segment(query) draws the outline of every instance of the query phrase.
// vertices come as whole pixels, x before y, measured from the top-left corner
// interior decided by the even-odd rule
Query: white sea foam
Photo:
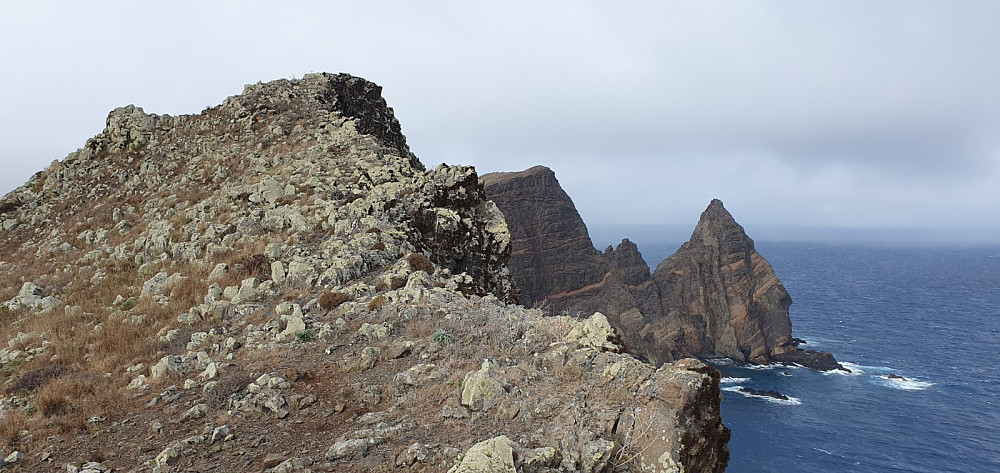
[[[896,389],[902,390],[915,391],[927,389],[929,387],[934,385],[934,383],[916,380],[917,379],[904,378],[906,379],[893,378],[886,376],[881,376],[876,379],[876,384]]]
[[[732,386],[726,386],[721,388],[722,390],[737,393],[743,395],[744,397],[761,399],[773,403],[783,405],[801,405],[802,403],[800,399],[789,396],[787,400],[774,398],[774,397],[762,395],[758,395],[741,391],[739,390],[744,387],[740,385],[734,385]]]
[[[902,375],[896,369],[886,366],[875,366],[863,365],[847,362],[840,362],[844,367],[850,369],[850,373],[837,370],[824,372],[825,375],[836,374],[847,376],[859,376],[863,375],[869,377],[872,383],[878,385],[895,389],[912,391],[917,390],[923,390],[934,385],[934,383],[913,379],[908,376]],[[904,376],[903,379],[895,378],[888,376],[892,374]]]
[[[847,372],[842,370],[830,370],[822,372],[825,375],[857,376],[865,374],[867,370],[872,367],[864,366],[849,362],[843,362],[843,361],[839,363],[844,367],[851,371]]]
[[[742,383],[750,380],[749,378],[741,377],[724,377],[720,379],[720,384],[727,384]]]

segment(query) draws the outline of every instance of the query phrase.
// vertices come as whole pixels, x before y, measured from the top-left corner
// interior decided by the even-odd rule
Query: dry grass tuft
[[[25,429],[30,415],[20,409],[14,409],[5,412],[0,420],[0,445],[10,447],[17,443],[21,435],[21,431]]]
[[[423,271],[430,275],[432,275],[435,271],[435,267],[427,257],[420,253],[412,253],[406,257],[411,271]]]
[[[31,392],[36,390],[43,386],[47,383],[67,373],[69,370],[66,366],[60,365],[52,365],[43,367],[26,372],[16,381],[6,388],[5,392],[9,395],[11,394]]]
[[[210,391],[207,395],[207,401],[209,405],[217,409],[224,409],[232,395],[242,392],[255,378],[248,372],[242,371],[229,371],[222,375],[215,388]]]
[[[34,405],[45,418],[61,417],[65,426],[72,427],[77,425],[77,418],[81,418],[85,428],[85,419],[90,416],[103,414],[109,406],[117,406],[121,396],[116,394],[114,388],[105,380],[90,373],[82,372],[62,376],[51,381],[39,388],[34,400]],[[71,431],[76,429],[67,429]]]
[[[334,309],[343,303],[349,300],[349,295],[339,292],[330,292],[319,297],[318,303],[320,307],[326,310]]]
[[[231,273],[241,278],[255,277],[259,279],[268,279],[270,276],[270,263],[265,255],[261,253],[256,253],[242,257],[231,265]]]
[[[385,296],[380,294],[373,298],[369,303],[367,307],[369,311],[375,311],[380,309],[387,304],[387,300]]]

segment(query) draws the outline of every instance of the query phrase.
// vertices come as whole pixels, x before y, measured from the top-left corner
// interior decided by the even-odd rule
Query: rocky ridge
[[[626,239],[616,248],[608,247],[603,254],[594,249],[584,223],[550,169],[538,166],[519,172],[483,175],[485,193],[505,214],[512,237],[512,254],[509,265],[517,286],[522,289],[521,303],[558,313],[585,314],[595,311],[605,313],[630,351],[657,364],[689,356],[705,358],[727,358],[743,363],[765,364],[773,362],[796,363],[820,370],[843,369],[829,353],[799,350],[792,336],[788,308],[792,301],[767,261],[755,249],[752,241],[719,200],[713,200],[702,215],[691,237],[675,254],[660,263],[652,275],[635,244]]]
[[[378,86],[350,75],[312,74],[303,78],[256,84],[195,116],[152,115],[132,105],[111,111],[104,131],[0,200],[0,337],[9,342],[0,352],[0,445],[5,471],[387,471],[405,467],[417,471],[723,471],[728,458],[728,430],[720,423],[718,373],[693,358],[655,367],[625,354],[606,317],[598,313],[581,318],[553,317],[509,303],[517,297],[507,264],[512,238],[502,214],[487,198],[473,168],[442,165],[428,171],[412,153]]]

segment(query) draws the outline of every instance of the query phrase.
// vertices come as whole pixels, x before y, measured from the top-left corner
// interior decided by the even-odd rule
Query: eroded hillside
[[[549,316],[511,304],[516,293],[506,266],[511,238],[502,215],[486,197],[473,168],[442,165],[427,171],[413,155],[377,85],[348,75],[317,74],[245,87],[244,93],[193,116],[152,116],[133,106],[113,110],[102,134],[0,200],[0,328],[3,397],[0,401],[0,435],[7,471],[71,470],[92,471],[386,471],[402,467],[427,471],[721,471],[726,466],[728,430],[720,423],[718,373],[691,359],[655,368],[623,354],[606,319],[598,314],[583,320]]]

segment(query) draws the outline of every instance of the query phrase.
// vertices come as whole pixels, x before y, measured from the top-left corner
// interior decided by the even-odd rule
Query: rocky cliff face
[[[600,285],[607,271],[601,255],[593,246],[586,228],[568,195],[563,191],[551,170],[543,166],[537,166],[522,172],[492,173],[483,176],[484,188],[488,190],[489,196],[517,225],[510,227],[512,243],[518,249],[511,254],[511,265],[518,268],[518,287],[521,303],[530,307],[546,299],[557,299],[569,291]]]
[[[718,200],[713,200],[703,213],[690,239],[674,254],[659,264],[652,277],[661,295],[662,314],[673,323],[663,339],[675,340],[676,351],[708,356],[720,355],[753,363],[767,363],[773,356],[793,350],[788,309],[792,301],[769,264],[754,248],[753,242]]]
[[[723,357],[746,363],[793,362],[823,370],[840,368],[830,354],[798,350],[793,343],[788,308],[792,301],[767,261],[754,249],[753,242],[717,199],[704,212],[690,240],[657,267],[652,277],[636,246],[626,239],[615,249],[609,247],[603,255],[594,253],[583,222],[564,192],[546,187],[559,186],[550,170],[538,167],[523,172],[483,176],[487,196],[495,201],[505,215],[513,235],[511,267],[516,284],[533,288],[524,303],[547,306],[559,311],[578,312],[602,311],[620,332],[623,341],[631,351],[657,364],[686,356]],[[553,240],[579,242],[567,247],[539,247],[534,239],[515,237],[525,233],[544,234]],[[549,272],[560,273],[566,268],[588,277],[577,280],[548,276]],[[552,212],[550,205],[573,211]],[[537,281],[552,281],[544,287]],[[552,221],[560,216],[565,222]]]
[[[387,471],[402,467],[422,471],[527,471],[722,471],[726,465],[728,430],[721,424],[717,374],[693,359],[655,367],[624,354],[606,318],[598,313],[584,318],[552,317],[508,303],[516,297],[507,264],[512,238],[501,212],[487,199],[473,168],[443,165],[428,171],[415,159],[377,85],[349,75],[313,74],[300,79],[258,83],[195,116],[151,115],[132,105],[111,111],[104,131],[0,201],[0,339],[9,341],[0,352],[0,448],[6,471],[209,471]],[[620,264],[635,260],[623,249]],[[591,281],[566,273],[566,281]]]

